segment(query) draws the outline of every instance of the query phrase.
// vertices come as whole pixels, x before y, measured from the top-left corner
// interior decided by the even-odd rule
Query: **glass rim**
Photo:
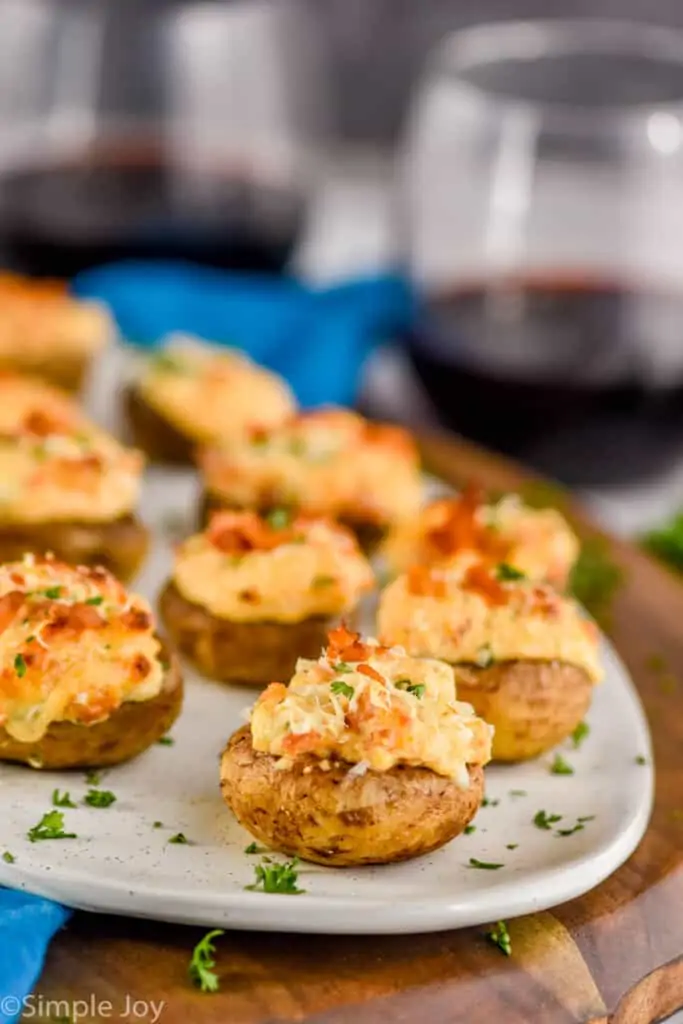
[[[483,23],[455,30],[442,39],[428,59],[427,73],[450,78],[457,87],[478,109],[498,112],[512,110],[584,125],[604,121],[631,123],[646,119],[655,111],[683,114],[683,73],[680,98],[648,99],[592,105],[503,93],[474,84],[464,76],[468,70],[515,60],[521,64],[547,57],[581,55],[588,53],[649,59],[654,62],[683,64],[683,29],[623,19],[576,17],[507,20]]]

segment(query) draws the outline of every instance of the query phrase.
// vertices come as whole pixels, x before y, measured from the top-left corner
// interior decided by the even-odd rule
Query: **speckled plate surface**
[[[232,928],[334,933],[380,933],[428,931],[477,924],[547,908],[590,890],[620,865],[636,847],[646,827],[652,804],[653,777],[649,736],[642,709],[626,671],[613,650],[605,642],[606,680],[597,690],[589,718],[590,734],[578,752],[565,745],[561,751],[576,771],[571,777],[549,773],[550,756],[526,765],[486,769],[489,805],[479,810],[475,831],[433,854],[406,864],[346,871],[300,864],[299,885],[307,891],[296,897],[246,891],[260,858],[244,854],[251,837],[236,823],[218,795],[218,758],[229,734],[243,722],[243,711],[254,699],[254,690],[223,687],[187,672],[187,706],[173,732],[174,746],[157,746],[132,763],[106,772],[101,786],[114,792],[118,801],[107,810],[82,806],[64,811],[67,830],[77,833],[78,839],[30,843],[26,833],[50,809],[52,789],[68,790],[76,803],[81,801],[88,787],[83,773],[43,773],[0,764],[2,818],[1,849],[13,853],[14,864],[0,859],[0,883],[47,896],[81,909]],[[169,571],[172,541],[191,528],[197,486],[188,472],[150,472],[143,504],[158,541],[136,588],[154,598]],[[539,830],[532,822],[537,810],[563,816],[553,830]],[[504,865],[495,871],[468,867],[470,857]],[[556,829],[573,827],[579,817],[590,818],[578,832],[562,838]],[[190,840],[186,845],[167,842],[180,831]]]

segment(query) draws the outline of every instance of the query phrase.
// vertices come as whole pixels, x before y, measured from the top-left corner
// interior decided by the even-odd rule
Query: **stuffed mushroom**
[[[254,364],[247,356],[237,351],[191,340],[172,340],[148,360],[141,374],[128,390],[126,397],[128,417],[135,443],[153,460],[172,463],[191,463],[196,448],[201,445],[236,441],[250,428],[270,428],[279,424],[295,412],[295,400],[286,382],[274,373]]]
[[[162,618],[177,647],[203,674],[221,681],[262,685],[292,673],[298,656],[318,656],[332,619],[353,614],[361,597],[373,587],[374,576],[353,535],[339,525],[325,520],[286,516],[283,512],[264,520],[252,512],[221,512],[214,515],[207,530],[183,541],[176,554],[173,574],[159,600]]]
[[[51,551],[60,558],[77,564],[104,565],[125,581],[135,574],[147,552],[148,532],[135,516],[144,462],[141,452],[126,449],[90,422],[58,392],[32,380],[7,376],[0,378],[0,561],[11,561],[30,551],[41,554]]]
[[[329,517],[346,525],[355,532],[364,550],[372,551],[393,524],[417,515],[422,497],[418,454],[414,443],[407,432],[395,426],[370,422],[351,410],[328,408],[298,415],[281,427],[268,431],[254,431],[238,444],[208,449],[200,453],[199,460],[205,485],[204,514],[215,508],[250,508],[265,514],[275,508],[284,508],[307,515]]]
[[[580,543],[561,513],[552,508],[536,509],[528,507],[515,495],[507,495],[495,503],[487,503],[479,488],[471,487],[460,494],[438,499],[425,506],[417,517],[398,525],[388,537],[382,551],[391,569],[402,573],[415,564],[428,565],[443,563],[463,551],[475,551],[495,563],[509,562],[531,578],[549,582],[558,589],[565,589],[573,566],[579,555]]]
[[[453,670],[443,662],[411,658],[402,650],[383,647],[342,626],[330,633],[328,645],[318,660],[301,659],[288,686],[273,682],[263,693],[252,710],[250,724],[237,731],[228,744],[221,761],[221,788],[224,799],[242,825],[259,841],[282,853],[334,867],[402,861],[435,850],[461,833],[477,812],[483,796],[483,768],[491,754],[491,728],[466,704],[456,700]]]
[[[38,281],[3,272],[0,276],[0,370],[29,372],[70,391],[79,391],[93,359],[108,343],[114,333],[113,323],[106,308],[99,303],[79,299],[69,294],[65,283],[60,281]]]
[[[177,663],[164,649],[155,632],[151,611],[144,599],[127,593],[119,582],[103,568],[69,566],[54,559],[28,555],[21,561],[0,565],[0,760],[24,763],[34,768],[59,769],[106,766],[128,760],[145,750],[169,730],[181,710],[183,687]]]
[[[413,656],[438,657],[454,665],[458,697],[471,703],[479,714],[494,726],[493,757],[506,762],[533,758],[568,737],[587,713],[595,684],[602,678],[597,629],[574,601],[557,593],[549,585],[533,581],[508,563],[493,564],[467,551],[444,566],[415,567],[392,582],[381,594],[377,624],[382,642],[402,645]]]

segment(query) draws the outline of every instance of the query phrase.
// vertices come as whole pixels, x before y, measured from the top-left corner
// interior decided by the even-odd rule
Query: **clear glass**
[[[0,0],[0,260],[29,273],[68,276],[87,266],[122,257],[181,257],[226,267],[277,269],[284,265],[301,228],[325,118],[325,90],[305,22],[294,0],[244,0],[149,3],[127,0]]]
[[[557,425],[573,425],[598,408],[613,408],[625,416],[681,409],[679,390],[683,382],[683,35],[673,30],[619,22],[575,20],[508,23],[469,29],[447,38],[431,58],[414,100],[404,142],[401,167],[402,249],[409,271],[424,295],[424,310],[411,345],[415,366],[447,419],[462,430],[507,450],[527,454],[525,443]]]

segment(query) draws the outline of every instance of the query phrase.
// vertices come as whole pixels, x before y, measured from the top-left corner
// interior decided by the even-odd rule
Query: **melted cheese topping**
[[[233,441],[253,427],[271,427],[279,424],[295,412],[295,400],[286,382],[276,374],[256,365],[242,352],[215,348],[205,344],[185,340],[168,343],[160,353],[150,361],[138,384],[139,390],[146,403],[184,434],[198,442]]]
[[[494,504],[483,504],[479,491],[472,488],[461,495],[437,500],[425,507],[417,519],[398,526],[384,544],[384,553],[390,566],[397,572],[404,572],[413,564],[436,564],[445,562],[465,550],[475,551],[495,563],[503,561],[514,565],[532,579],[545,580],[562,589],[566,586],[570,572],[579,554],[579,541],[561,514],[553,509],[536,510],[526,507],[517,496],[509,495]]]
[[[152,612],[143,598],[127,594],[121,584],[104,569],[68,566],[49,558],[39,559],[26,555],[23,561],[0,566],[0,723],[18,742],[38,742],[53,722],[65,721],[89,726],[108,718],[123,702],[148,700],[160,693],[164,672],[159,659],[160,645],[153,632]]]
[[[0,358],[9,357],[22,365],[38,364],[57,355],[72,356],[91,356],[105,346],[113,333],[113,326],[108,312],[104,306],[95,302],[79,300],[68,294],[65,283],[55,281],[35,281],[8,273],[0,273]]]
[[[0,436],[0,523],[91,522],[108,522],[130,513],[138,502],[144,459],[140,452],[122,447],[112,438],[83,420],[79,429],[69,432],[55,432],[57,426],[48,421],[32,422],[12,435]]]
[[[402,648],[383,648],[373,640],[362,642],[359,636],[341,627],[331,633],[329,646],[318,661],[300,659],[290,684],[272,683],[261,695],[250,715],[253,749],[286,759],[286,763],[307,754],[320,759],[335,758],[380,772],[401,764],[425,767],[441,775],[453,778],[463,787],[469,786],[468,765],[484,765],[490,760],[492,728],[474,714],[471,705],[457,701],[452,668],[442,662],[408,657]]]
[[[207,532],[191,537],[181,544],[176,556],[173,578],[177,588],[186,599],[205,608],[216,617],[243,622],[273,621],[291,624],[312,616],[341,614],[354,609],[362,595],[374,587],[372,569],[349,532],[328,521],[298,518],[273,526],[253,513],[226,513],[214,515]]]
[[[506,581],[500,578],[501,569],[468,553],[464,553],[446,565],[428,568],[415,566],[408,574],[400,576],[382,592],[378,614],[378,630],[384,642],[403,645],[411,655],[438,657],[452,663],[470,663],[485,667],[493,661],[524,660],[560,661],[582,668],[595,683],[603,674],[598,652],[598,638],[596,625],[584,618],[578,604],[560,595],[547,585],[527,579]]]
[[[37,378],[10,372],[0,372],[0,435],[9,436],[25,432],[44,433],[77,431],[86,425],[88,421],[78,406],[67,394]]]
[[[341,409],[328,409],[300,415],[276,431],[255,433],[246,441],[229,449],[206,451],[200,457],[207,490],[228,504],[262,507],[281,504],[290,505],[309,515],[325,515],[381,525],[416,514],[420,504],[421,490],[417,450],[408,434],[402,428],[369,422],[356,413]]]

